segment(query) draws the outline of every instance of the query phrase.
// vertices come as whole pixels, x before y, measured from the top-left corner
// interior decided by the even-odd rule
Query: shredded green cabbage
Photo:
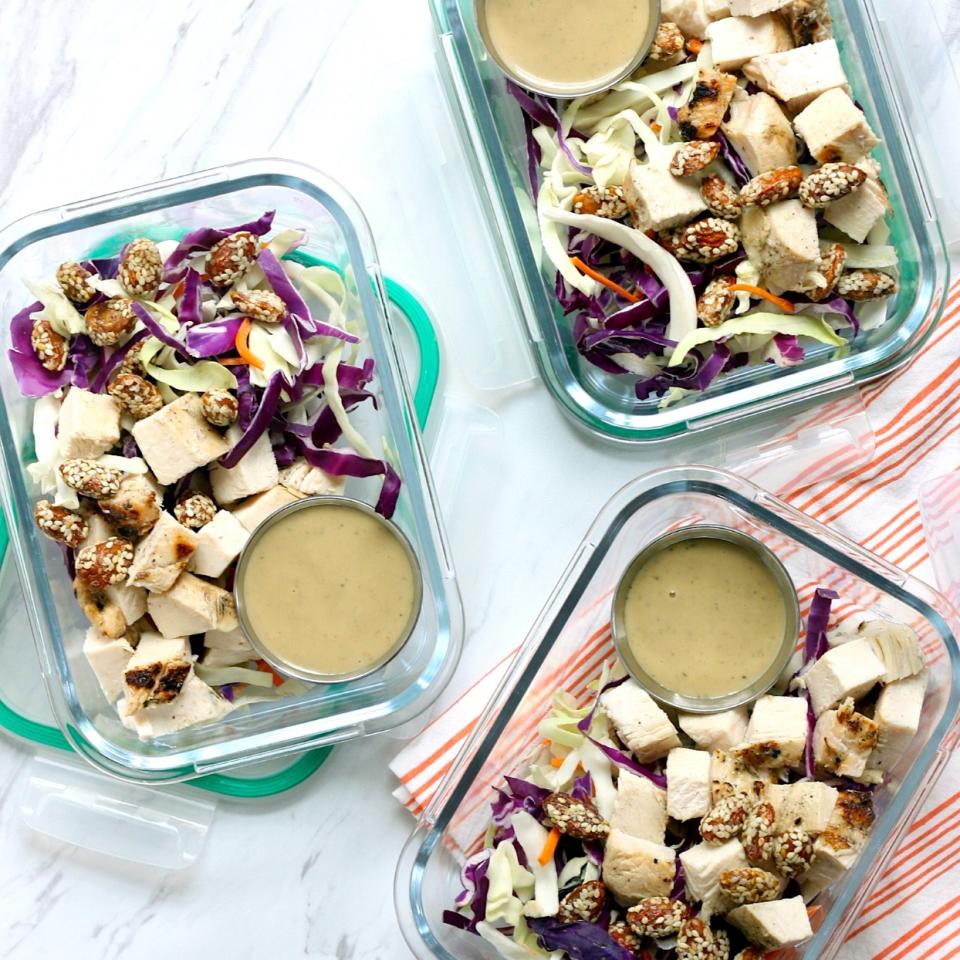
[[[83,317],[62,291],[57,282],[53,280],[30,281],[25,279],[24,283],[36,299],[42,303],[43,309],[32,316],[36,320],[46,320],[57,333],[65,338],[85,331],[85,322]]]
[[[273,688],[273,675],[265,671],[255,670],[238,666],[220,667],[213,667],[202,664],[196,664],[194,669],[197,676],[211,686],[219,686],[227,684],[242,683],[258,687]]]
[[[559,888],[556,867],[552,857],[545,866],[539,863],[539,857],[548,839],[548,831],[531,815],[522,809],[514,814],[511,821],[518,841],[524,851],[529,867],[533,874],[535,883],[534,890],[535,896],[524,905],[523,914],[529,917],[546,917],[555,916],[559,908]]]
[[[503,841],[495,849],[490,858],[487,873],[489,885],[485,918],[490,922],[501,920],[514,927],[521,917],[524,903],[533,896],[535,885],[534,877],[531,872],[520,865],[514,845],[511,841]]]
[[[237,386],[236,376],[225,366],[213,361],[202,360],[192,364],[181,363],[176,358],[173,350],[154,337],[148,337],[144,341],[139,353],[139,358],[146,372],[160,383],[181,391],[202,392],[215,389],[236,390]]]

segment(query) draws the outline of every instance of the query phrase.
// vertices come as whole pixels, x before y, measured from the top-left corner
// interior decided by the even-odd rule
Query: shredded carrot
[[[281,686],[284,682],[284,678],[263,659],[258,659],[256,662],[257,667],[260,672],[265,672],[272,675],[273,682],[273,686]]]
[[[555,769],[559,769],[563,764],[564,758],[556,756],[551,759],[551,766]]]
[[[654,133],[658,134],[662,131],[662,127],[658,122],[654,121],[649,124],[651,129]]]
[[[641,298],[639,295],[628,291],[587,265],[577,257],[570,258],[574,265],[583,273],[617,293],[632,303],[638,302]]]
[[[756,297],[766,300],[782,309],[786,312],[791,314],[795,312],[795,305],[789,301],[755,285],[743,283],[736,283],[731,285],[730,289],[734,291],[741,291],[746,292]]]
[[[538,859],[540,866],[545,867],[552,859],[556,850],[561,834],[555,826],[550,832]]]
[[[686,41],[686,47],[689,52],[696,55],[699,54],[703,46],[703,41],[695,37],[693,37]]]
[[[240,357],[226,357],[224,358],[217,358],[222,365],[229,366],[247,365],[247,361]]]
[[[543,738],[542,743],[543,746],[550,747],[552,744],[552,740],[549,738]]]
[[[264,364],[257,356],[250,352],[248,345],[248,339],[250,330],[252,326],[252,321],[249,317],[245,317],[241,323],[236,335],[235,342],[235,346],[239,355],[247,364],[260,370],[264,370]]]
[[[185,281],[181,280],[174,289],[173,294],[174,298],[178,299],[182,296],[185,289]]]

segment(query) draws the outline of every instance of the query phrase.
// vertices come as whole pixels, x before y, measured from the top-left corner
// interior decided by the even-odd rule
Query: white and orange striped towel
[[[896,374],[861,388],[860,396],[875,430],[876,448],[868,463],[853,457],[851,469],[832,472],[830,478],[781,495],[796,507],[926,581],[940,586],[956,604],[960,599],[960,281],[952,287],[942,319],[918,356]],[[843,960],[939,960],[960,957],[960,755],[955,755],[850,931]],[[514,649],[403,749],[390,766],[401,782],[394,795],[416,816],[426,808],[458,752],[476,726],[483,709],[511,665]],[[597,622],[581,625],[585,639],[582,658],[569,664],[553,689],[582,690],[612,652],[608,630]],[[939,553],[932,564],[924,528],[924,520]]]

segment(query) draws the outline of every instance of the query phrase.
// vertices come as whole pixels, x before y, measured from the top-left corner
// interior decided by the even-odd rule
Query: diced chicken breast
[[[888,683],[878,695],[873,717],[878,727],[878,743],[868,762],[869,768],[885,773],[894,768],[909,747],[919,728],[928,678],[925,670],[917,674]]]
[[[129,577],[129,585],[143,587],[154,593],[161,593],[170,589],[182,572],[196,549],[198,538],[196,533],[180,524],[170,513],[163,512],[148,535],[137,545]]]
[[[280,484],[303,496],[342,495],[346,485],[346,477],[330,474],[318,467],[311,466],[303,457],[295,459],[292,464],[280,471]]]
[[[826,221],[846,234],[853,240],[859,243],[864,242],[873,228],[890,210],[889,200],[883,186],[876,179],[868,178],[859,189],[830,204],[823,213]]]
[[[211,630],[231,630],[237,625],[236,615],[232,595],[225,590],[189,573],[183,573],[170,590],[162,594],[152,593],[148,599],[148,611],[157,627],[165,637],[189,636]]]
[[[251,497],[231,510],[234,516],[248,532],[252,533],[260,523],[274,512],[282,507],[299,499],[294,493],[283,486],[279,485],[269,490]]]
[[[220,718],[231,710],[231,705],[190,670],[178,697],[169,702],[150,706],[132,712],[121,702],[121,718],[124,725],[135,731],[141,739],[149,739]]]
[[[887,684],[916,674],[923,670],[924,665],[922,652],[916,632],[907,625],[879,619],[862,622],[857,629],[857,636],[869,639],[876,653],[885,664],[885,673],[881,682]]]
[[[712,53],[715,65],[721,71],[739,70],[747,61],[757,56],[789,50],[793,47],[792,35],[780,16],[765,14],[756,17],[736,16],[712,22],[706,29],[706,38],[712,42]]]
[[[621,905],[630,906],[645,898],[669,895],[674,880],[676,854],[672,848],[646,840],[636,838],[620,830],[611,830],[606,843],[602,874],[602,881]]]
[[[817,716],[849,697],[855,700],[866,693],[884,677],[886,668],[868,639],[862,638],[830,649],[819,659],[803,678],[805,686],[809,694],[814,711]]]
[[[701,140],[713,138],[720,127],[737,86],[737,81],[734,75],[711,69],[701,69],[689,100],[680,108],[677,120],[680,133],[684,140]]]
[[[749,712],[747,707],[739,707],[716,714],[679,714],[678,722],[681,729],[700,748],[707,751],[721,750],[726,751],[743,742],[749,720]]]
[[[279,471],[268,434],[264,432],[234,467],[226,468],[218,464],[212,466],[209,473],[213,496],[219,504],[226,505],[272,488],[279,482]],[[231,447],[237,443],[245,431],[235,423],[228,429],[226,437]]]
[[[716,20],[726,18],[732,15],[730,0],[705,0],[705,10],[708,16],[712,20]]]
[[[741,216],[741,234],[747,256],[762,274],[764,285],[777,293],[815,288],[819,277],[817,266],[820,256],[820,247],[815,213],[796,200],[787,200],[765,207],[748,207]]]
[[[797,161],[796,142],[791,124],[779,103],[767,93],[759,92],[752,95],[744,94],[735,96],[730,105],[729,117],[720,127],[753,176],[781,167],[795,165]]]
[[[602,698],[603,709],[614,726],[620,739],[641,763],[647,763],[667,755],[670,750],[681,745],[676,731],[666,714],[645,690],[632,680],[605,692]]]
[[[782,832],[798,828],[815,837],[825,830],[831,819],[837,801],[838,791],[833,787],[818,781],[802,781],[791,784],[772,784],[767,787],[765,797],[773,806],[777,815],[777,831]]]
[[[187,393],[134,425],[132,433],[145,459],[159,482],[165,485],[173,483],[199,467],[205,466],[226,453],[231,445],[203,416],[201,399],[196,393]]]
[[[813,739],[815,765],[828,773],[858,779],[863,773],[870,757],[878,742],[877,724],[869,718],[855,711],[853,698],[847,698],[837,710],[826,710],[817,720]]]
[[[767,784],[774,782],[778,772],[773,768],[752,769],[731,752],[716,750],[711,753],[711,802],[715,803],[722,798],[735,793],[745,793],[755,796],[764,791]]]
[[[683,821],[703,817],[708,813],[711,806],[711,756],[706,751],[680,747],[672,749],[667,757],[666,767],[667,785],[667,811],[670,817]]]
[[[734,16],[754,17],[780,10],[789,4],[790,0],[730,0],[730,9]]]
[[[213,519],[198,531],[196,549],[187,567],[198,575],[214,578],[219,577],[238,556],[249,538],[250,533],[232,512],[221,510],[216,513]]]
[[[847,79],[840,60],[838,47],[835,40],[830,39],[822,42],[799,47],[792,50],[756,57],[743,66],[743,75],[766,91],[785,103],[791,114],[802,109],[824,92],[838,87],[847,88]]]
[[[798,766],[802,763],[808,732],[806,699],[793,696],[776,696],[768,695],[758,699],[754,707],[742,747],[734,751],[752,768]]]
[[[687,37],[703,38],[710,19],[705,7],[705,0],[662,0],[661,5],[662,19],[676,24]]]
[[[646,840],[659,844],[664,842],[667,820],[667,807],[666,792],[644,777],[622,770],[618,778],[615,805],[610,820],[611,828],[621,831],[633,837]]]
[[[107,519],[98,513],[91,513],[86,517],[88,524],[88,533],[85,539],[81,542],[80,549],[91,546],[104,542],[111,537],[116,536],[117,531]]]
[[[123,584],[109,585],[104,589],[104,594],[108,602],[115,604],[119,609],[128,625],[132,625],[145,615],[147,609],[146,602],[146,591],[142,588]]]
[[[78,458],[95,459],[105,453],[120,440],[120,408],[114,398],[106,394],[95,394],[73,386],[68,391],[60,409],[57,427],[57,440],[61,456],[65,459]]]
[[[631,212],[635,227],[643,231],[654,230],[658,231],[684,225],[707,209],[696,183],[688,178],[675,177],[667,170],[634,160],[630,165],[623,187],[624,200]]]
[[[108,702],[115,703],[122,695],[124,691],[123,681],[125,668],[134,651],[131,645],[125,638],[109,639],[91,627],[86,633],[82,649],[85,656],[93,671]]]
[[[799,880],[804,898],[808,901],[838,879],[854,864],[874,822],[874,815],[871,793],[856,791],[840,791],[828,826],[814,843],[814,859],[810,867]]]
[[[162,508],[162,502],[156,488],[149,478],[141,474],[126,474],[121,481],[119,490],[113,496],[98,500],[98,505],[120,531],[129,531],[139,536],[143,536],[152,528],[159,518]]]
[[[765,948],[783,948],[801,943],[814,935],[803,898],[797,896],[792,898],[739,906],[726,915],[728,922],[739,929],[754,943]]]
[[[734,837],[722,844],[699,843],[678,855],[684,870],[687,892],[690,898],[703,903],[705,912],[712,913],[724,905],[726,899],[719,888],[719,878],[722,873],[728,870],[751,867],[741,842]]]
[[[806,143],[811,155],[820,163],[841,162],[854,163],[871,152],[881,142],[871,129],[864,115],[844,89],[835,88],[820,95],[795,117],[794,126],[798,134]]]
[[[212,667],[232,666],[259,657],[239,626],[232,630],[224,631],[207,631],[204,636],[204,653],[202,659],[204,665]]]
[[[185,637],[167,638],[155,633],[143,633],[135,652],[129,660],[124,671],[125,708],[129,713],[155,703],[167,703],[179,695],[192,665],[189,640]]]

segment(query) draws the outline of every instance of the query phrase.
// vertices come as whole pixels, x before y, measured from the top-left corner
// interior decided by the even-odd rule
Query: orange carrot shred
[[[555,769],[559,769],[563,764],[565,758],[559,757],[552,757],[551,760],[551,766]]]
[[[650,123],[650,127],[653,132],[659,134],[662,129],[661,125],[658,122],[654,121]]]
[[[226,366],[230,366],[247,365],[247,361],[240,357],[227,357],[223,358],[218,358],[218,362]]]
[[[696,37],[692,37],[686,42],[686,47],[689,52],[695,54],[699,54],[703,46],[703,41]]]
[[[550,747],[552,744],[552,740],[549,738],[543,738],[542,743],[543,746]]]
[[[796,308],[793,303],[762,288],[751,284],[741,283],[736,283],[731,285],[729,289],[736,291],[741,291],[746,292],[756,297],[766,300],[782,309],[787,313],[794,313]]]
[[[555,826],[550,832],[538,859],[540,866],[545,867],[552,859],[556,850],[561,834]]]
[[[173,294],[174,298],[178,299],[182,296],[185,289],[185,281],[181,280],[174,289]]]
[[[284,678],[272,667],[263,659],[258,659],[256,662],[257,667],[260,672],[265,672],[272,675],[273,686],[281,686],[284,682]]]
[[[249,332],[252,326],[252,321],[249,317],[245,317],[238,328],[235,340],[235,346],[239,355],[247,364],[260,370],[264,370],[264,364],[258,357],[249,350],[248,343]]]
[[[570,260],[581,272],[617,293],[632,303],[638,302],[641,298],[639,295],[628,291],[587,265],[580,258],[574,257]]]

